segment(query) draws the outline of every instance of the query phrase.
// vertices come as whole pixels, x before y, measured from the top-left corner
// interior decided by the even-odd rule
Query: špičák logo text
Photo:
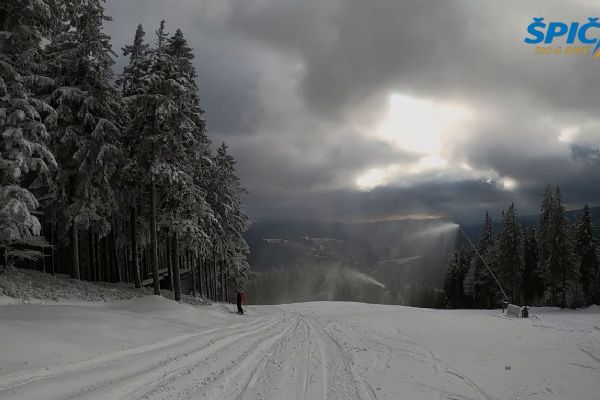
[[[535,54],[566,55],[592,55],[594,59],[600,58],[600,25],[599,18],[588,18],[588,22],[571,22],[567,23],[554,21],[546,23],[543,18],[533,18],[534,22],[528,25],[527,29],[528,35],[523,41],[528,44],[535,44]]]

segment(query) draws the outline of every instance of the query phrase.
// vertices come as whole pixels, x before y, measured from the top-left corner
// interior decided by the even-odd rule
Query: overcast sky
[[[521,214],[536,213],[546,184],[560,184],[569,209],[587,203],[600,206],[600,61],[588,56],[535,55],[533,47],[522,42],[533,17],[569,22],[600,16],[600,1],[470,1],[257,0],[107,0],[107,12],[114,20],[105,27],[117,52],[131,42],[137,23],[143,23],[149,41],[154,42],[154,31],[163,17],[170,33],[180,27],[194,49],[200,95],[213,143],[227,142],[237,159],[240,176],[249,192],[244,205],[251,218],[316,218],[332,220],[377,219],[408,215],[444,215],[466,221],[480,218],[486,209],[496,214],[514,201]],[[115,68],[120,73],[124,61],[119,59]]]

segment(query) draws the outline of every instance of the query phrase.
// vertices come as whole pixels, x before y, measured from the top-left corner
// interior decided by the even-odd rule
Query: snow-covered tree
[[[147,188],[150,200],[149,214],[151,245],[150,250],[155,293],[160,295],[158,277],[156,231],[161,226],[168,228],[179,236],[179,243],[196,244],[202,241],[206,235],[202,228],[200,217],[210,209],[205,200],[205,193],[195,177],[197,167],[208,153],[208,143],[204,130],[204,122],[198,100],[194,69],[191,60],[193,56],[180,30],[169,39],[163,20],[157,33],[157,46],[141,59],[149,59],[148,67],[137,68],[145,72],[126,99],[131,118],[128,135],[131,139],[132,154],[127,169],[143,171],[138,176],[139,182]],[[179,287],[179,274],[174,272],[175,288]],[[175,298],[181,297],[176,289]],[[173,268],[178,269],[177,259]]]
[[[127,159],[121,173],[121,181],[124,187],[122,191],[124,195],[121,198],[121,209],[128,209],[129,214],[131,259],[130,270],[136,287],[141,287],[141,279],[139,267],[138,248],[139,221],[137,217],[138,211],[138,204],[145,204],[144,197],[147,193],[147,184],[144,180],[147,170],[139,163],[144,161],[134,155],[138,152],[139,131],[128,126],[123,135],[123,146]],[[145,31],[140,23],[135,32],[133,43],[123,48],[123,55],[129,57],[129,63],[124,67],[124,71],[117,81],[117,85],[121,88],[130,120],[134,119],[138,111],[139,103],[135,101],[138,95],[144,95],[149,86],[143,79],[148,76],[151,65],[151,53],[149,49],[149,45],[144,43]]]
[[[543,295],[544,289],[544,285],[539,272],[538,263],[538,248],[536,235],[536,231],[534,227],[530,227],[524,230],[524,263],[522,285],[523,300],[525,304],[532,304],[538,300]]]
[[[42,247],[47,244],[39,237],[41,229],[40,223],[33,213],[40,205],[39,199],[53,192],[53,171],[56,167],[55,158],[47,146],[49,138],[48,130],[54,126],[56,115],[54,109],[45,102],[45,94],[53,88],[55,82],[46,75],[46,61],[43,50],[52,36],[54,17],[49,3],[42,0],[4,0],[0,5],[0,132],[2,139],[0,150],[0,242],[7,265],[11,257],[35,258],[41,256],[37,250],[19,250],[12,245],[19,244]]]
[[[503,215],[502,228],[498,240],[497,266],[498,278],[507,292],[513,303],[522,304],[521,288],[524,265],[524,241],[523,232],[520,224],[517,219],[514,202]]]
[[[453,258],[451,260],[445,275],[444,284],[444,290],[446,294],[447,304],[448,308],[459,308],[467,306],[467,296],[465,295],[464,284],[465,277],[469,269],[471,262],[472,252],[468,249],[462,248],[455,251]]]
[[[580,279],[586,303],[589,304],[592,302],[594,289],[598,282],[600,271],[600,260],[598,256],[598,246],[596,238],[594,236],[594,228],[590,211],[587,203],[578,219],[575,230],[575,247],[580,263],[579,265]]]
[[[497,284],[493,276],[479,256],[473,256],[469,270],[466,274],[464,284],[465,294],[471,297],[475,307],[481,307],[490,308],[496,306],[501,297]],[[483,231],[476,249],[491,269],[495,268],[497,257],[497,240],[494,234],[492,220],[488,213],[486,212]]]
[[[220,258],[219,259],[229,267],[230,271],[222,271],[221,276],[226,272],[230,272],[236,283],[242,284],[246,279],[248,264],[244,261],[248,251],[248,247],[243,236],[249,225],[248,217],[241,209],[241,198],[245,192],[236,173],[235,160],[227,151],[228,147],[223,143],[218,149],[215,158],[215,166],[213,180],[209,194],[209,201],[222,227],[222,236],[217,239]]]
[[[576,296],[578,277],[578,263],[575,255],[571,228],[563,205],[560,190],[557,186],[553,192],[551,185],[546,189],[542,205],[542,210],[538,235],[539,256],[540,270],[548,288],[551,305],[567,307],[567,296],[574,300]],[[561,295],[560,302],[558,297],[559,291]]]
[[[53,148],[60,166],[57,180],[59,187],[55,211],[64,222],[63,226],[70,229],[72,276],[79,279],[78,230],[92,226],[103,236],[110,230],[111,218],[117,207],[114,186],[114,179],[121,156],[120,133],[127,119],[119,95],[111,83],[113,76],[112,67],[113,63],[110,39],[102,30],[102,24],[111,19],[105,15],[102,0],[79,0],[74,2],[65,3],[59,34],[48,47],[52,61],[50,70],[58,86],[49,98],[50,103],[57,111],[57,128],[53,133]]]
[[[124,71],[117,81],[117,85],[121,88],[123,96],[127,97],[139,93],[143,93],[144,85],[140,80],[147,75],[150,65],[150,58],[148,57],[150,53],[149,45],[144,42],[145,33],[142,24],[139,24],[135,33],[133,43],[124,47],[122,51],[123,56],[129,57],[129,64],[124,67]]]

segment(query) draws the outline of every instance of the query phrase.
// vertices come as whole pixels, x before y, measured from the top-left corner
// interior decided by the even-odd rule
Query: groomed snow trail
[[[490,312],[451,312],[349,303],[310,303],[279,306],[250,307],[250,315],[237,316],[221,305],[208,311],[152,299],[146,308],[142,300],[111,307],[0,306],[0,333],[4,327],[9,339],[0,337],[0,346],[13,346],[13,356],[20,353],[14,346],[27,346],[28,342],[11,336],[10,332],[22,332],[25,338],[37,335],[39,350],[27,353],[30,361],[21,365],[0,356],[0,399],[71,399],[75,400],[108,399],[249,399],[277,400],[290,399],[314,400],[329,399],[370,400],[383,399],[525,399],[594,398],[600,377],[599,332],[594,318],[600,320],[598,313],[575,322],[550,316],[528,320],[508,320]],[[68,343],[87,334],[90,348],[68,358],[58,357],[44,346],[60,345],[59,338],[52,337],[60,327]],[[110,324],[111,332],[79,326],[77,313],[84,313],[91,321],[102,319]],[[38,307],[44,307],[49,321],[59,318],[57,326],[38,324],[27,318],[28,312],[35,316]],[[108,334],[114,339],[99,351],[92,350],[96,343]],[[129,334],[134,345],[109,347]],[[195,325],[193,318],[202,319],[205,324]]]

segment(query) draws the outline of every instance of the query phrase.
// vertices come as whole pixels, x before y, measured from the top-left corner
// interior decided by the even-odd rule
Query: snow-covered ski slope
[[[151,296],[142,298],[104,303],[48,304],[5,304],[0,306],[0,399],[82,399],[361,399],[365,400],[384,399],[559,399],[600,400],[600,307],[577,311],[533,309],[534,317],[528,320],[503,318],[497,311],[449,311],[337,302],[321,302],[274,306],[249,306],[250,316],[233,314],[233,306],[218,305],[194,307]]]

